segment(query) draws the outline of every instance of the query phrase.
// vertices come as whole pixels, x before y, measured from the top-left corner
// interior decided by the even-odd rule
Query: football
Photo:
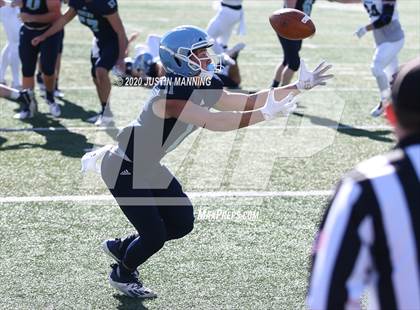
[[[287,39],[294,40],[300,40],[313,36],[316,30],[315,26],[310,17],[303,12],[295,9],[285,8],[276,11],[272,13],[269,19],[270,23],[272,27],[278,35]]]

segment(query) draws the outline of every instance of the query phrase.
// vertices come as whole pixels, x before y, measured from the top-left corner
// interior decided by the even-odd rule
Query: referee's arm
[[[341,182],[327,211],[323,220],[314,248],[312,267],[307,301],[309,309],[343,309],[347,306],[358,307],[360,298],[367,280],[368,273],[371,263],[369,248],[373,238],[371,217],[367,215],[366,196],[361,185],[350,178],[346,178]]]

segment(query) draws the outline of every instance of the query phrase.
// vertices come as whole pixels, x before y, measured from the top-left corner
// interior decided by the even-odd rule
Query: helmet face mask
[[[197,76],[208,78],[210,78],[221,69],[219,65],[216,70],[216,64],[219,64],[220,56],[216,55],[210,55],[206,52],[205,57],[200,57],[194,52],[200,49],[205,49],[211,47],[213,44],[204,30],[193,26],[180,26],[167,33],[161,40],[159,52],[162,64],[167,72],[169,72],[188,77]],[[207,63],[207,65],[203,69],[203,63]]]

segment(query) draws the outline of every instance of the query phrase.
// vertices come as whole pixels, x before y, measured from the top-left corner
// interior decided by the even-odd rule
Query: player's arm
[[[387,0],[383,2],[382,14],[381,12],[381,14],[377,20],[371,24],[367,26],[368,30],[378,29],[383,27],[389,24],[392,20],[392,19],[394,12],[396,1],[397,0]]]
[[[297,95],[304,90],[309,90],[319,85],[326,85],[326,81],[332,78],[333,74],[324,74],[333,67],[331,65],[327,64],[323,61],[312,71],[308,70],[303,59],[302,58],[300,68],[298,81],[292,84],[282,87],[274,88],[273,91],[275,100],[282,100],[289,94]],[[248,111],[262,108],[265,104],[270,90],[264,90],[252,95],[233,93],[225,91],[223,92],[220,100],[215,106],[216,109],[222,111]]]
[[[60,0],[47,0],[46,5],[47,3],[48,12],[44,14],[36,15],[25,13],[21,13],[20,15],[23,22],[28,22],[47,23],[51,23],[59,19],[61,14],[61,4]]]
[[[382,13],[380,14],[379,18],[372,23],[369,24],[365,26],[360,27],[355,33],[355,35],[359,38],[360,38],[367,33],[367,32],[372,30],[381,28],[389,24],[392,20],[393,15],[395,6],[395,1],[397,0],[385,0],[383,3]]]
[[[372,223],[367,215],[366,202],[364,202],[366,195],[363,191],[361,185],[349,178],[344,180],[338,188],[324,216],[313,250],[313,257],[307,301],[309,309],[344,309],[348,308],[355,309],[360,309],[360,298],[367,280],[371,265],[370,250],[373,240],[373,230]]]
[[[127,54],[128,42],[128,41],[124,26],[122,22],[118,12],[108,15],[103,16],[108,20],[108,21],[111,25],[113,29],[117,34],[118,35],[119,53],[119,62],[123,61]]]
[[[77,14],[73,7],[69,7],[65,13],[57,20],[56,20],[50,28],[40,36],[36,37],[31,41],[34,46],[38,45],[40,43],[49,37],[62,30],[68,22],[69,23]]]
[[[291,94],[281,101],[276,101],[272,92],[268,97],[266,103],[263,108],[254,111],[236,112],[229,111],[217,112],[213,112],[190,101],[171,99],[163,99],[156,101],[153,105],[153,111],[159,118],[175,118],[183,122],[214,131],[230,131],[249,126],[275,117],[279,115],[287,115],[296,108],[295,98]]]

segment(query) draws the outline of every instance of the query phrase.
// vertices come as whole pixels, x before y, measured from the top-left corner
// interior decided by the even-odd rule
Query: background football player
[[[225,62],[231,65],[235,64],[235,61],[229,56],[228,49],[228,42],[236,25],[238,28],[237,33],[241,35],[245,34],[246,30],[245,24],[244,13],[242,5],[243,0],[222,0],[219,5],[217,13],[210,21],[207,27],[207,32],[214,41],[213,48],[214,52],[219,55],[222,55]],[[231,53],[233,53],[237,50],[241,50],[245,47],[245,43],[239,43]]]
[[[41,0],[37,1],[27,0],[14,0],[12,5],[21,7],[21,12],[20,17],[24,23],[20,31],[19,54],[22,65],[22,89],[29,89],[32,97],[35,83],[34,76],[39,54],[43,73],[43,77],[46,90],[46,100],[51,114],[55,117],[61,116],[61,108],[55,101],[54,97],[55,79],[55,65],[59,48],[59,36],[55,35],[50,37],[39,45],[34,47],[31,43],[32,39],[46,32],[55,20],[60,19],[60,1],[56,0]],[[37,109],[36,103],[33,99],[31,106],[23,108],[19,114],[15,116],[21,119],[32,117]]]
[[[64,93],[60,90],[59,86],[59,82],[61,66],[61,62],[64,46],[64,38],[65,34],[64,29],[59,33],[59,51],[57,56],[55,72],[56,78],[55,86],[54,95],[57,98],[64,98]],[[43,82],[41,64],[39,63],[38,67],[38,71],[36,76],[36,80],[39,88],[42,93],[45,93],[45,86]],[[60,0],[62,4],[68,4],[68,0]]]
[[[391,94],[390,83],[392,76],[398,71],[398,54],[404,44],[404,33],[399,20],[399,16],[396,7],[396,0],[362,0],[364,6],[370,17],[370,24],[360,27],[354,34],[359,38],[363,37],[368,31],[373,31],[376,47],[371,66],[372,73],[376,80],[380,93],[380,103],[370,112],[373,117],[380,116],[384,111],[387,104],[389,103]],[[328,0],[332,2],[349,3],[360,3],[360,0]]]
[[[0,0],[0,17],[7,39],[4,47],[1,52],[0,61],[0,84],[6,84],[5,79],[6,70],[10,65],[12,76],[12,82],[11,84],[13,88],[20,89],[21,85],[20,74],[21,66],[20,68],[19,47],[19,32],[22,24],[18,16],[20,12],[19,8],[15,7],[12,7],[10,2],[5,2],[4,0]]]
[[[32,41],[33,45],[37,45],[63,29],[63,27],[78,15],[80,22],[90,28],[95,37],[95,48],[92,49],[91,58],[91,74],[96,87],[101,106],[101,110],[96,117],[92,121],[99,126],[106,126],[113,122],[113,116],[110,107],[109,96],[110,98],[111,85],[109,72],[115,65],[123,71],[128,41],[123,24],[118,12],[118,6],[116,0],[100,1],[69,0],[69,7],[65,14],[44,33]]]
[[[129,57],[125,58],[125,72],[117,72],[114,70],[115,75],[125,78],[130,77],[138,77],[142,78],[142,82],[146,82],[141,86],[149,87],[153,87],[154,81],[157,81],[157,78],[165,76],[166,72],[159,58],[159,46],[161,37],[154,34],[152,34],[147,37],[145,44],[137,44],[134,51],[135,55],[134,58]],[[239,67],[237,61],[241,49],[235,48],[228,51],[229,57],[234,60],[234,64],[229,64],[225,63],[222,65],[222,69],[215,74],[222,80],[224,88],[235,89],[240,88],[241,78]],[[135,38],[131,35],[129,41],[133,42]],[[148,82],[148,78],[150,78],[150,83]],[[223,62],[223,60],[220,56],[221,61]]]
[[[290,40],[282,37],[278,35],[279,40],[281,44],[283,52],[283,61],[278,64],[275,70],[275,74],[274,79],[271,86],[276,87],[286,85],[290,83],[295,73],[300,67],[300,57],[299,52],[301,48],[302,44],[302,40]],[[314,0],[284,0],[284,7],[296,9],[304,12],[305,14],[310,15],[312,8]]]
[[[160,46],[160,59],[167,73],[165,78],[155,86],[139,117],[121,131],[118,137],[118,147],[109,148],[105,147],[100,151],[89,153],[84,156],[85,167],[94,167],[101,152],[106,152],[102,164],[102,176],[107,186],[125,215],[138,232],[123,239],[108,240],[103,243],[103,250],[118,262],[113,266],[109,278],[110,284],[129,296],[143,298],[157,296],[154,292],[144,287],[138,279],[137,267],[162,248],[167,241],[181,238],[191,232],[194,223],[193,206],[178,181],[167,168],[159,162],[169,152],[176,148],[189,134],[200,127],[215,131],[229,131],[287,115],[296,108],[295,97],[302,89],[309,89],[321,84],[333,76],[324,74],[330,67],[322,63],[313,72],[301,71],[298,82],[284,87],[261,91],[251,95],[227,92],[223,88],[223,82],[214,74],[215,64],[209,56],[207,49],[211,47],[211,42],[206,32],[194,26],[179,26],[163,36]],[[176,84],[177,79],[201,82],[194,86],[184,86]],[[218,112],[210,111],[214,107]]]

